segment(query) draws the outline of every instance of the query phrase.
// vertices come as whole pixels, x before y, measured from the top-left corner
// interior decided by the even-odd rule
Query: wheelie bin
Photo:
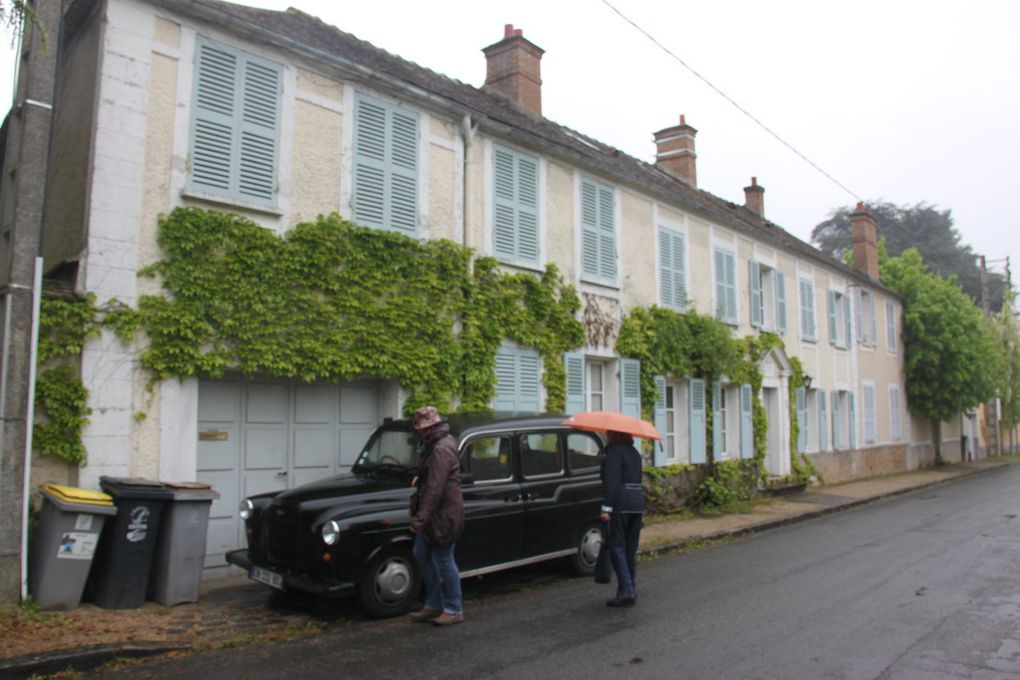
[[[169,607],[180,603],[197,602],[199,598],[199,589],[205,556],[208,521],[211,503],[220,496],[209,484],[198,482],[165,482],[164,487],[172,497],[164,513],[160,528],[150,583],[150,598]]]

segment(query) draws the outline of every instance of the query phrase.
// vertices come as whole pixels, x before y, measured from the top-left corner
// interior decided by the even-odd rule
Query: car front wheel
[[[600,547],[604,539],[600,522],[592,522],[585,525],[578,534],[577,545],[577,552],[569,558],[570,569],[578,576],[589,576],[593,574]]]
[[[409,611],[417,598],[421,585],[420,572],[409,547],[395,546],[381,551],[368,562],[359,583],[358,596],[363,609],[371,618],[384,618],[398,616]]]

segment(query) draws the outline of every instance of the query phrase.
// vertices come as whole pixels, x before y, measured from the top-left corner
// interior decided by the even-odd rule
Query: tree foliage
[[[981,301],[981,279],[977,256],[970,246],[961,242],[961,237],[954,225],[951,210],[940,210],[933,206],[922,202],[912,206],[898,206],[889,202],[878,201],[868,204],[868,209],[875,221],[879,237],[883,239],[891,256],[898,257],[910,248],[916,248],[934,273],[945,278],[955,275],[959,286],[976,302]],[[852,246],[850,216],[856,208],[847,206],[833,210],[828,219],[815,226],[811,235],[812,242],[820,249],[840,260],[851,253]],[[992,309],[1000,309],[1006,283],[1004,277],[994,272],[988,272],[988,296]]]
[[[881,270],[881,282],[904,298],[902,337],[905,350],[905,365],[908,405],[913,414],[931,419],[937,425],[990,398],[995,394],[1002,363],[994,329],[981,312],[953,281],[930,272],[917,249],[908,249],[900,256],[883,260]]]
[[[1003,421],[1011,431],[1020,423],[1020,326],[1014,314],[1015,295],[1011,291],[1007,291],[1002,310],[996,315],[994,322],[1003,359],[1003,366],[997,392],[1001,400]]]

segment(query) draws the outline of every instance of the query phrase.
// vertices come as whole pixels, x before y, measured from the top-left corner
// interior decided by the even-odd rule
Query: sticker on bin
[[[62,534],[57,553],[57,558],[64,559],[80,559],[89,560],[93,558],[98,541],[98,534],[90,532],[67,532]]]
[[[261,568],[256,566],[252,566],[249,575],[252,579],[280,590],[283,590],[283,576],[268,569]]]

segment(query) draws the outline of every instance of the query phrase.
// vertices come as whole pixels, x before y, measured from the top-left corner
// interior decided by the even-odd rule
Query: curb
[[[78,671],[90,670],[110,662],[118,658],[140,658],[191,649],[191,644],[184,645],[177,643],[132,643],[126,644],[103,645],[21,656],[0,661],[0,677],[11,680],[22,680],[41,675],[50,675],[70,669]]]
[[[1009,465],[1005,464],[965,470],[953,477],[899,489],[867,498],[855,499],[834,506],[811,510],[764,522],[756,525],[690,537],[682,541],[637,550],[639,555],[653,557],[672,552],[681,551],[693,543],[718,541],[723,539],[740,537],[858,507],[884,499],[946,484],[963,478],[998,470]]]

